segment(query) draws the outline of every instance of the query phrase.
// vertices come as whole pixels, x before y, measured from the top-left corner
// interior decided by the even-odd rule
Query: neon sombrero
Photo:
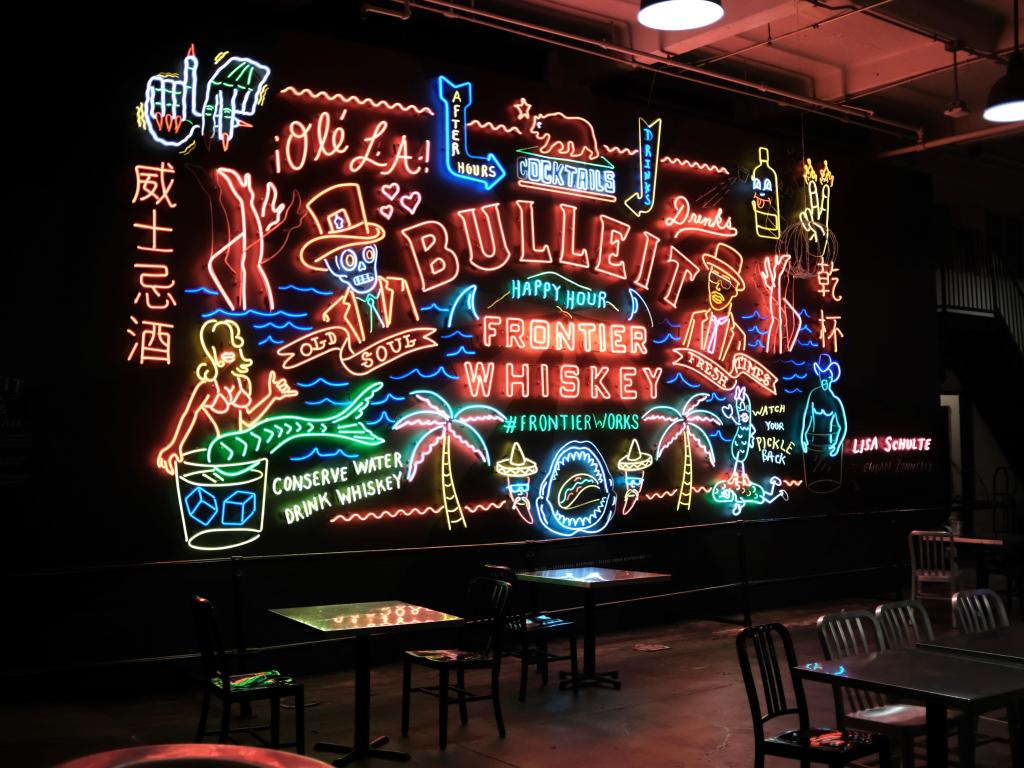
[[[653,461],[653,456],[649,453],[642,451],[639,446],[637,439],[633,437],[626,455],[620,458],[617,464],[617,468],[621,471],[630,472],[644,470],[652,465]]]
[[[524,453],[518,441],[515,441],[508,457],[495,463],[495,473],[505,477],[521,478],[531,476],[537,473],[538,469],[536,462],[525,457]]]

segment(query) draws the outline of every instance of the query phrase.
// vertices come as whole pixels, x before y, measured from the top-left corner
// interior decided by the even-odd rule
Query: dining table
[[[588,686],[609,686],[615,689],[621,688],[618,672],[598,672],[596,666],[596,592],[619,587],[632,586],[667,581],[671,579],[671,574],[622,569],[587,566],[528,571],[515,574],[519,581],[583,590],[584,599],[584,651],[583,670],[575,675],[564,671],[560,673],[560,687],[564,689]]]
[[[878,652],[862,656],[808,662],[794,667],[795,674],[803,680],[870,691],[905,700],[924,702],[926,711],[927,767],[946,768],[949,764],[947,710],[952,709],[967,714],[963,721],[968,729],[963,735],[959,766],[970,768],[974,762],[974,721],[984,712],[1005,707],[1012,713],[1010,726],[1012,763],[1016,768],[1024,768],[1024,749],[1020,719],[1020,703],[1024,696],[1024,667],[963,655],[913,648]]]
[[[399,761],[410,760],[410,754],[401,751],[381,749],[389,741],[388,736],[370,737],[371,638],[378,635],[391,634],[441,626],[455,627],[465,622],[462,618],[428,608],[394,600],[385,601],[318,605],[269,609],[273,613],[312,628],[320,632],[338,636],[352,636],[355,641],[354,735],[352,746],[328,742],[316,742],[314,750],[338,753],[343,755],[332,763],[336,766],[342,766],[367,757]]]
[[[1014,625],[978,633],[956,635],[945,639],[921,641],[917,644],[918,648],[931,651],[963,655],[980,659],[1012,664],[1024,665],[1024,625]]]

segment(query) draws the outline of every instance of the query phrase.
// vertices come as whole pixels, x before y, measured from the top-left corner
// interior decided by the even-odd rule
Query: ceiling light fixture
[[[641,0],[641,7],[637,15],[638,21],[643,25],[653,29],[665,31],[677,31],[701,28],[717,22],[724,14],[721,0]]]
[[[966,117],[969,113],[966,103],[959,97],[958,81],[957,58],[957,48],[955,43],[952,47],[953,61],[954,99],[943,113],[947,116],[956,119]]]
[[[983,116],[986,120],[994,122],[1012,122],[1024,120],[1024,59],[1021,55],[1019,41],[1019,0],[1014,0],[1013,22],[1014,36],[1014,51],[1010,58],[1006,74],[992,86]]]

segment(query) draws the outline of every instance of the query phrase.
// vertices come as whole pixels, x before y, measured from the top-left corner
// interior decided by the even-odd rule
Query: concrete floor
[[[600,635],[598,642],[598,668],[618,670],[624,683],[621,691],[585,689],[576,697],[553,686],[541,687],[539,675],[533,675],[525,704],[517,701],[518,659],[507,660],[502,676],[507,739],[497,737],[489,701],[470,706],[468,726],[459,725],[457,708],[451,710],[448,751],[437,751],[436,701],[414,694],[410,736],[399,737],[401,665],[377,666],[373,673],[373,734],[390,734],[392,746],[411,752],[413,766],[557,768],[745,766],[753,765],[753,739],[750,715],[736,659],[734,637],[739,628],[709,621],[691,621]],[[79,699],[60,700],[60,690],[52,690],[54,705],[7,701],[2,708],[3,737],[0,764],[28,768],[51,765],[92,752],[137,745],[189,741],[199,709],[198,693],[86,701]],[[303,677],[307,699],[321,702],[307,709],[307,744],[320,740],[350,741],[353,682],[350,670]],[[781,621],[792,630],[800,660],[821,657],[813,627],[818,614],[838,606],[805,606],[756,614],[756,622]],[[832,697],[825,686],[807,686],[813,724],[833,724]],[[978,748],[977,766],[1009,766],[1010,760],[1006,742],[994,742]],[[670,649],[652,652],[635,650],[639,643],[666,644]],[[843,601],[844,608],[872,607],[874,601]],[[981,731],[1005,734],[1005,726],[982,723]],[[428,684],[429,669],[414,670],[414,680]],[[292,716],[286,711],[281,732],[287,736]],[[257,717],[267,718],[265,704],[257,704]],[[949,631],[937,616],[938,632]],[[310,753],[329,761],[330,754]],[[918,764],[924,764],[922,742]],[[479,678],[486,685],[487,672]]]

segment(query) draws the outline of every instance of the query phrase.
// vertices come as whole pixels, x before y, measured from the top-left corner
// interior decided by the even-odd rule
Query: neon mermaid
[[[248,373],[253,361],[244,354],[244,340],[239,326],[234,320],[207,320],[199,330],[199,342],[206,358],[196,368],[197,381],[179,418],[172,437],[158,454],[157,465],[169,474],[174,474],[176,467],[182,460],[185,445],[189,440],[202,414],[209,422],[218,436],[224,431],[245,429],[260,421],[275,402],[297,396],[298,392],[272,370],[267,375],[267,392],[258,402],[253,399],[253,385]]]
[[[841,376],[841,366],[827,354],[822,354],[812,368],[819,379],[819,386],[809,392],[803,413],[800,438],[800,443],[804,456],[805,485],[810,492],[826,493],[838,490],[842,482],[842,449],[847,432],[847,418],[842,401],[834,391],[833,385]]]

